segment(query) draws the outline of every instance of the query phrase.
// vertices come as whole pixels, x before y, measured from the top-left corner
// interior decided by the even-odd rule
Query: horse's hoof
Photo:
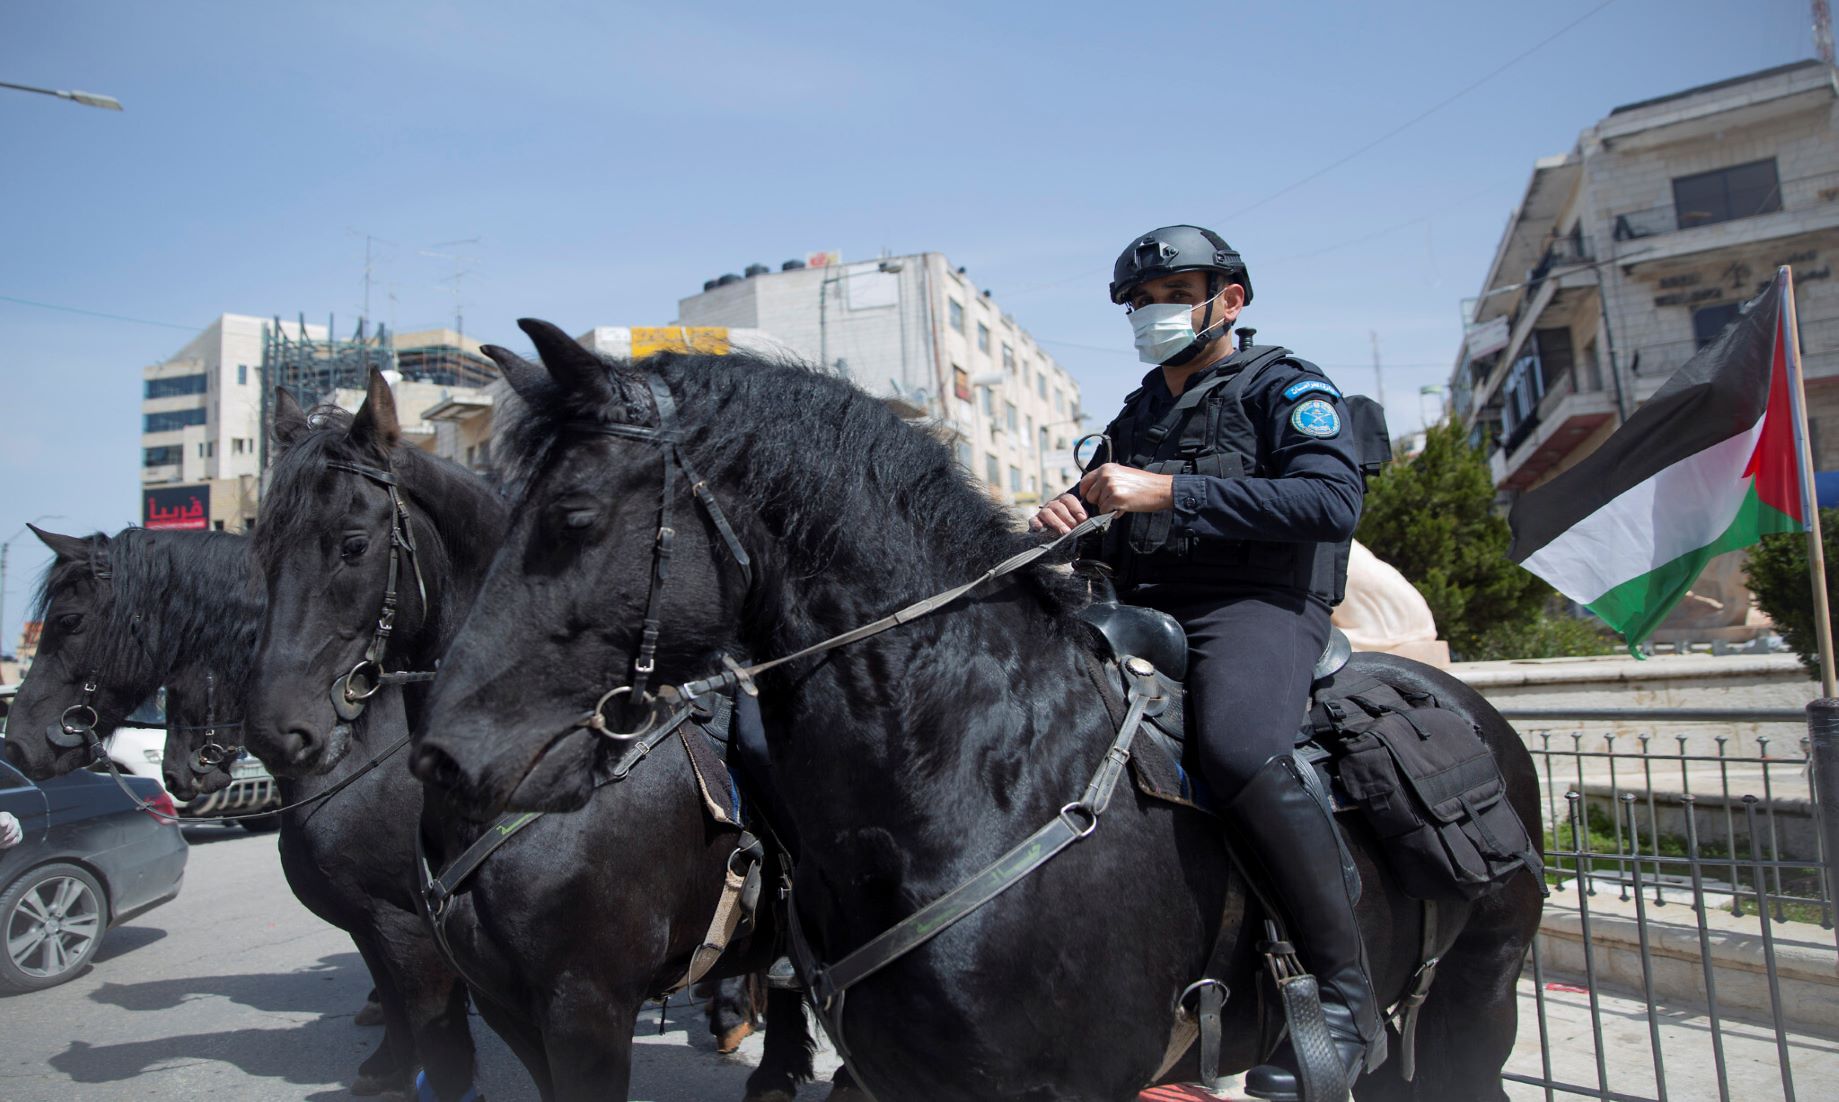
[[[733,1053],[738,1050],[744,1040],[754,1032],[754,1026],[749,1022],[742,1022],[720,1035],[717,1045],[717,1052],[724,1055]],[[755,1102],[751,1098],[747,1102]]]
[[[355,1016],[353,1021],[356,1026],[371,1027],[384,1025],[384,1015],[380,1003],[373,1001],[368,1001]]]

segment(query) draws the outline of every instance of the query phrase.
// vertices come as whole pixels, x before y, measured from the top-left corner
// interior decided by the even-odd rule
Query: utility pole
[[[428,249],[421,250],[421,255],[442,259],[452,260],[454,264],[454,273],[451,280],[455,297],[455,328],[458,335],[464,336],[463,315],[464,305],[461,296],[461,288],[463,277],[468,273],[461,265],[475,258],[456,252],[451,254],[438,252],[433,250],[448,247],[480,244],[480,238],[473,238],[437,243]]]
[[[1373,354],[1376,387],[1375,400],[1382,408],[1385,404],[1385,399],[1383,383],[1383,375],[1378,340],[1376,331],[1369,330]]]

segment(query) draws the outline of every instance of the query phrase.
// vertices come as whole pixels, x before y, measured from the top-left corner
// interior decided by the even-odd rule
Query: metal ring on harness
[[[230,758],[230,749],[211,740],[200,746],[192,753],[191,766],[193,771],[202,774],[207,774],[226,764]]]
[[[1230,989],[1221,981],[1209,978],[1204,978],[1185,987],[1175,1000],[1174,1007],[1177,1013],[1184,1015],[1190,1014],[1187,1008],[1189,998],[1208,986],[1217,987],[1221,990],[1223,1003],[1230,994]]]
[[[383,671],[379,662],[369,658],[365,658],[356,663],[347,673],[334,681],[329,695],[336,714],[344,722],[353,722],[362,714],[368,702],[381,688]],[[354,678],[360,689],[354,692],[353,686]]]
[[[49,725],[46,731],[46,740],[63,749],[75,749],[91,742],[99,744],[93,729],[99,719],[99,715],[93,707],[85,702],[65,708],[57,723]],[[73,721],[72,714],[87,713],[87,719],[81,722]]]
[[[632,693],[632,686],[620,686],[608,691],[599,698],[593,708],[577,722],[577,726],[587,728],[601,737],[618,742],[625,742],[641,738],[655,727],[658,719],[657,698],[648,692],[641,694],[639,704],[649,710],[641,727],[629,732],[614,731],[608,727],[604,709],[613,698]]]
[[[1063,806],[1058,812],[1058,816],[1075,834],[1077,838],[1084,839],[1094,833],[1098,824],[1098,815],[1092,808],[1081,802],[1075,801]],[[1081,826],[1075,820],[1075,815],[1084,816],[1085,826]]]

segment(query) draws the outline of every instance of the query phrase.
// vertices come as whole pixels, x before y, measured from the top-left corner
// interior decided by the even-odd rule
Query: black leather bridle
[[[406,556],[414,573],[423,617],[429,614],[426,586],[417,552],[410,515],[400,495],[396,478],[391,471],[356,463],[329,461],[327,467],[356,474],[386,489],[391,507],[390,551],[387,579],[375,628],[362,658],[346,673],[334,681],[329,692],[337,717],[348,723],[358,719],[372,697],[386,685],[433,678],[433,673],[387,673],[383,663],[399,606],[398,589],[402,558]]]
[[[752,586],[751,560],[711,491],[682,450],[675,402],[667,386],[655,374],[645,377],[657,411],[656,427],[582,421],[568,422],[564,431],[642,441],[658,445],[662,455],[662,483],[649,590],[638,646],[634,654],[629,683],[608,689],[574,724],[621,743],[644,737],[659,719],[656,700],[649,691],[661,631],[663,599],[668,584],[675,532],[672,522],[674,481],[680,471],[694,499],[701,504],[740,570],[745,588]],[[646,709],[644,724],[635,731],[622,732],[609,729],[604,710],[609,702],[627,695],[633,705]]]

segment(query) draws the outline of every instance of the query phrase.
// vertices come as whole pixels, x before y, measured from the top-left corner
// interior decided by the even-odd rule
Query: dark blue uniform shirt
[[[1364,487],[1347,411],[1337,388],[1322,377],[1280,361],[1265,368],[1244,393],[1245,412],[1260,431],[1260,471],[1257,477],[1229,478],[1176,474],[1173,488],[1175,527],[1203,539],[1338,542],[1351,538],[1360,516]],[[1148,401],[1137,435],[1164,417],[1175,402],[1159,366],[1144,377]],[[1191,375],[1186,385],[1192,387],[1211,376],[1212,367]],[[1307,403],[1327,403],[1332,419],[1319,407]]]

